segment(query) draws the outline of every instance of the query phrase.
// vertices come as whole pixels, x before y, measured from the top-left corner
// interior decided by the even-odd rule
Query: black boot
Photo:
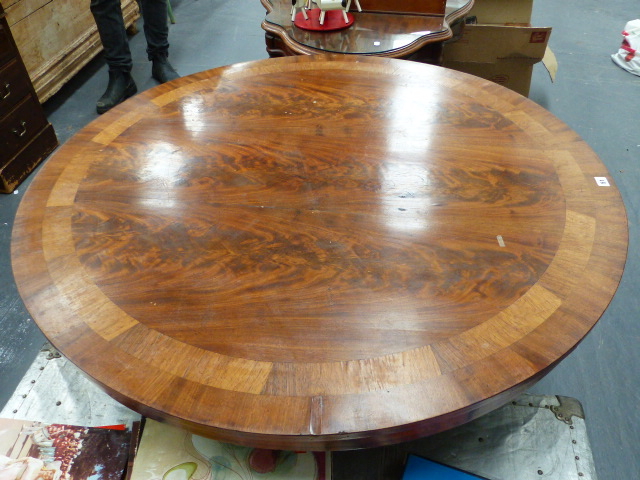
[[[152,77],[160,83],[164,83],[175,79],[180,78],[180,76],[168,61],[167,57],[162,55],[157,55],[152,60]]]
[[[113,107],[117,105],[126,99],[136,94],[137,88],[135,83],[129,72],[115,70],[113,71],[109,71],[109,82],[106,91],[97,102],[97,113],[100,114],[104,113]]]

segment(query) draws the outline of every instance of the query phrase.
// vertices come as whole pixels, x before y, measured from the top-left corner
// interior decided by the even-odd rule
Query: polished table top
[[[364,12],[357,12],[354,1],[350,12],[355,18],[354,24],[347,29],[328,32],[317,32],[301,29],[293,25],[291,18],[291,0],[260,0],[268,12],[262,26],[264,30],[277,36],[283,40],[288,48],[297,54],[342,53],[383,56],[395,58],[406,57],[428,44],[435,42],[442,42],[453,37],[451,25],[470,11],[473,5],[473,0],[447,0],[444,15],[432,15],[405,13],[400,14],[372,12],[365,10],[369,6],[366,0],[360,2]]]
[[[485,80],[430,65],[371,57],[314,55],[256,61],[198,73],[141,93],[92,122],[56,152],[34,179],[19,208],[13,233],[12,262],[19,290],[31,314],[53,345],[122,403],[145,414],[225,441],[274,449],[348,449],[412,439],[462,424],[515,398],[556,365],[594,326],[616,291],[626,258],[627,230],[625,210],[611,176],[593,151],[568,126],[528,99]],[[606,178],[611,186],[599,186],[598,177]]]

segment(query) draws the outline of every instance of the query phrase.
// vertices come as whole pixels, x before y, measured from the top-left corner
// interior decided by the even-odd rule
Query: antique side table
[[[441,60],[443,42],[452,38],[454,34],[452,27],[470,11],[473,5],[473,0],[432,0],[395,2],[391,0],[361,1],[363,11],[358,13],[353,6],[352,13],[355,18],[355,23],[347,29],[330,32],[309,31],[294,26],[291,20],[291,0],[260,0],[268,12],[262,24],[265,34],[267,51],[271,57],[325,53],[338,53],[368,55],[416,60],[426,63],[439,64]]]

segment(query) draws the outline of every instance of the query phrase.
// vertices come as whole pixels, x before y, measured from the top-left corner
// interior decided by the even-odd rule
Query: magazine
[[[131,444],[132,432],[123,426],[101,427],[88,427],[47,423],[12,419],[0,419],[0,480],[121,480],[126,470]]]
[[[187,431],[169,425],[146,419],[137,453],[134,461],[130,480],[300,480],[330,480],[330,454],[323,452],[291,452],[257,449],[229,444],[192,434]]]

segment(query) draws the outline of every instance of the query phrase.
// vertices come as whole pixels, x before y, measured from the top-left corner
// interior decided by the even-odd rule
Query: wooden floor
[[[531,98],[557,115],[579,133],[598,153],[615,177],[628,209],[631,231],[630,255],[626,273],[617,295],[600,323],[575,352],[531,391],[567,395],[579,398],[585,407],[598,471],[602,478],[637,478],[640,474],[637,461],[640,440],[637,426],[640,422],[638,411],[639,379],[634,369],[627,367],[640,361],[637,342],[640,335],[638,321],[640,306],[635,285],[640,274],[637,251],[637,229],[640,204],[637,187],[640,181],[637,159],[639,150],[635,125],[636,114],[634,105],[629,100],[637,93],[638,79],[614,66],[608,57],[619,47],[621,30],[633,14],[629,14],[627,2],[617,1],[602,7],[599,3],[564,2],[560,16],[558,3],[548,0],[537,0],[534,10],[534,24],[555,27],[550,43],[559,59],[560,69],[556,83],[551,85],[541,65],[536,66]],[[183,1],[173,4],[179,21],[172,29],[172,59],[183,74],[239,61],[266,57],[263,47],[263,32],[254,30],[255,22],[261,23],[264,13],[261,6],[251,7],[241,16],[236,15],[229,2],[221,1],[205,6],[198,2]],[[0,340],[1,395],[4,402],[43,342],[17,297],[10,278],[2,277],[0,302],[3,330],[16,333]],[[87,106],[87,99],[101,94],[106,82],[106,72],[100,63],[95,63],[46,106],[61,141],[95,117],[92,105]],[[1,274],[8,274],[8,244],[13,214],[21,194],[0,197],[0,238],[5,246],[0,253]],[[144,55],[144,39],[133,38],[135,61],[134,72],[141,88],[153,85]],[[212,34],[206,38],[192,33],[204,23],[211,22],[204,29]],[[237,41],[243,31],[250,34]],[[222,18],[227,22],[213,22]]]

